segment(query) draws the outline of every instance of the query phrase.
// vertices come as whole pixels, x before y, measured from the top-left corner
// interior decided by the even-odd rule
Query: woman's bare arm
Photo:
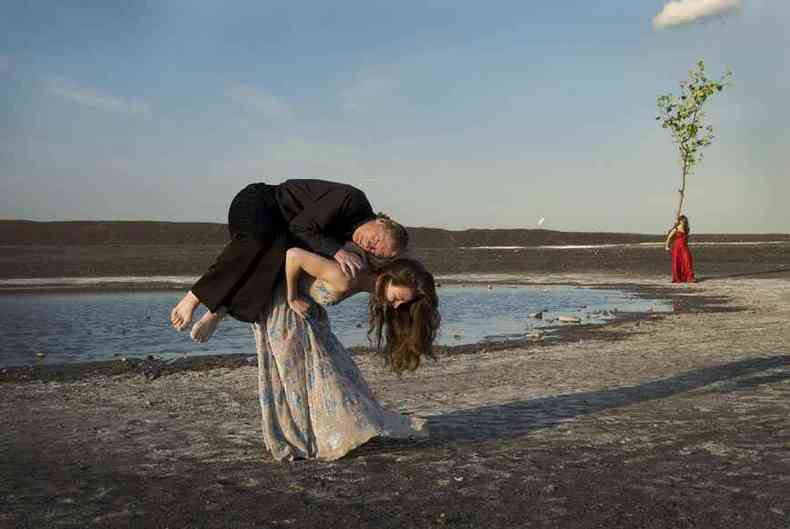
[[[677,229],[677,228],[673,227],[669,232],[666,239],[665,244],[665,250],[669,250],[669,246],[670,242],[676,233]]]
[[[351,286],[350,279],[343,273],[339,264],[335,261],[322,256],[300,248],[290,248],[286,254],[285,271],[288,303],[296,310],[302,314],[306,311],[306,303],[298,297],[298,282],[300,274],[304,272],[327,283],[330,288],[339,291],[348,290]]]

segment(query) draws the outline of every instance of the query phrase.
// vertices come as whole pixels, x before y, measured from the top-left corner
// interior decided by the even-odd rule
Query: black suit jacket
[[[275,191],[275,197],[283,216],[296,243],[330,258],[350,239],[356,228],[375,217],[372,207],[364,193],[351,185],[312,179],[293,179],[277,185]]]

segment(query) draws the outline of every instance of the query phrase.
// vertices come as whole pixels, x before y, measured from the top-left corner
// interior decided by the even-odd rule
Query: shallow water
[[[254,343],[249,325],[230,319],[225,320],[208,344],[193,344],[187,332],[178,333],[169,326],[169,311],[183,293],[174,291],[77,293],[69,292],[0,294],[0,366],[84,362],[119,357],[144,357],[150,354],[166,359],[192,355],[239,353],[255,354]],[[442,324],[438,344],[453,345],[524,338],[531,330],[558,324],[558,315],[578,316],[584,323],[604,323],[615,312],[670,311],[672,306],[662,301],[638,298],[622,291],[562,286],[475,286],[447,286],[439,289]],[[367,294],[359,294],[328,310],[334,331],[346,346],[367,345]],[[532,319],[529,314],[544,310],[544,319]]]

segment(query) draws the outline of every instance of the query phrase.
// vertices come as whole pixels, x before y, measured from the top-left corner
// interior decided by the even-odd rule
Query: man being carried
[[[222,317],[227,313],[241,321],[254,322],[259,318],[269,301],[283,268],[285,253],[289,247],[299,246],[336,260],[345,274],[353,277],[366,266],[365,252],[379,258],[390,259],[405,249],[408,243],[408,235],[404,227],[384,216],[376,216],[364,193],[350,185],[319,180],[290,180],[278,185],[250,184],[236,195],[229,208],[228,225],[231,239],[209,269],[171,311],[171,324],[178,330],[184,330],[191,322],[194,311],[202,302],[209,310],[192,328],[191,336],[195,342],[205,342],[210,338]],[[343,245],[346,240],[355,243]]]

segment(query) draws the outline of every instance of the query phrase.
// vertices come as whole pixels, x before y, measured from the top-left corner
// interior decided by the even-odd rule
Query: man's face
[[[396,247],[395,242],[383,223],[378,220],[372,220],[356,229],[352,237],[353,242],[372,255],[382,258],[391,258],[396,256]]]

